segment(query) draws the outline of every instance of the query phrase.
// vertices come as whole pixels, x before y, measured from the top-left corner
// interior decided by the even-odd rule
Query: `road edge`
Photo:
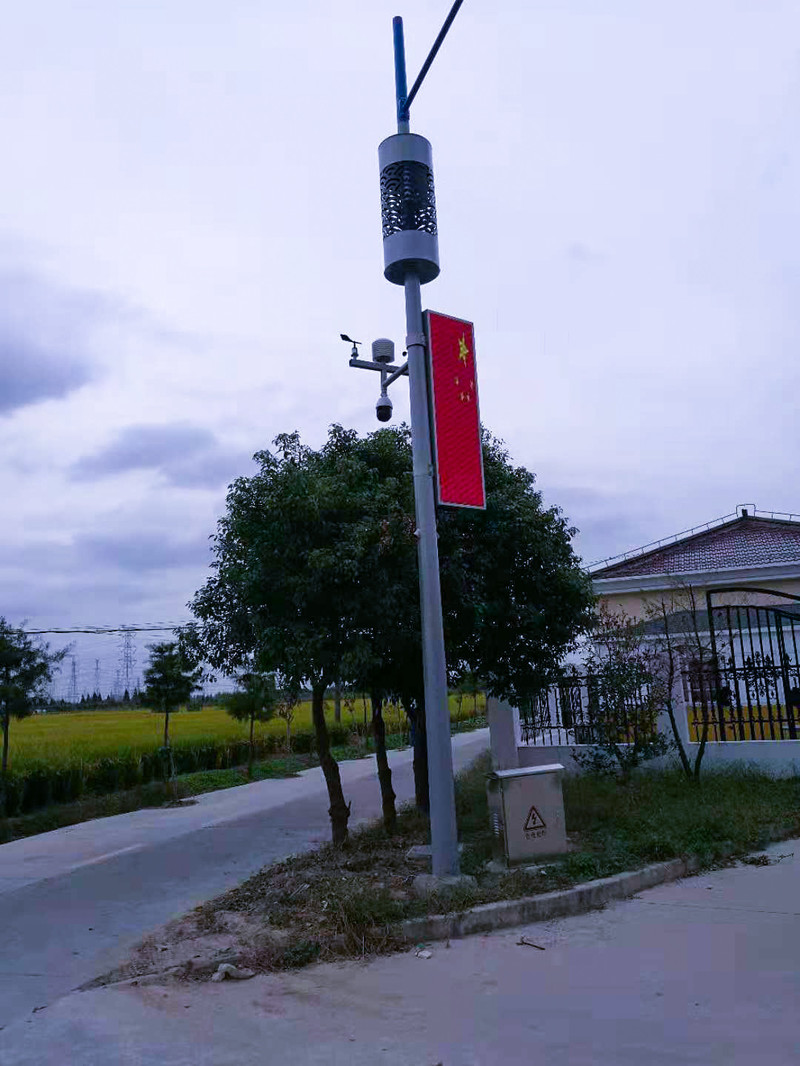
[[[463,911],[406,920],[400,926],[400,936],[408,943],[450,939],[576,914],[603,907],[608,902],[633,896],[643,890],[680,879],[698,872],[703,864],[697,857],[691,857],[652,864],[641,869],[583,883],[572,888],[539,895],[479,905]]]

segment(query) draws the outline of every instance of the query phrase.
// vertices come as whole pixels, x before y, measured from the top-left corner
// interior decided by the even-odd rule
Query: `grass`
[[[161,782],[153,782],[145,786],[100,796],[88,796],[70,803],[51,805],[31,813],[10,818],[0,819],[0,844],[88,821],[98,818],[109,817],[150,807],[160,807],[174,802],[174,796],[169,786]],[[179,785],[178,795],[181,799],[186,794]]]
[[[75,801],[48,805],[30,813],[0,819],[0,844],[86,821],[173,802],[175,793],[161,781],[103,795],[86,795]],[[254,781],[292,776],[319,764],[315,754],[276,755],[253,763],[252,778],[248,778],[246,765],[181,774],[175,779],[178,799],[190,798],[204,793],[236,787]],[[369,741],[359,738],[359,743],[332,747],[331,752],[338,762],[365,757],[371,753]],[[457,732],[484,727],[485,719],[478,717],[453,723],[452,730]],[[396,750],[407,746],[406,736],[400,734],[386,735],[387,750]]]
[[[475,875],[478,883],[447,897],[414,898],[410,882],[423,867],[406,857],[411,845],[428,841],[427,820],[411,807],[400,811],[397,836],[389,837],[379,824],[354,832],[344,850],[327,846],[268,867],[226,894],[196,909],[179,934],[184,940],[230,929],[234,917],[245,964],[262,971],[295,967],[313,961],[388,952],[399,948],[398,922],[428,913],[445,913],[483,903],[546,892],[664,860],[693,857],[706,867],[763,847],[770,841],[800,834],[800,778],[776,779],[743,768],[709,772],[697,783],[673,771],[646,772],[634,777],[629,784],[584,776],[564,779],[566,826],[574,851],[550,858],[534,871],[493,872],[486,866],[493,849],[485,790],[488,756],[457,779],[456,793],[463,871]]]
[[[21,721],[11,721],[9,763],[12,772],[23,773],[32,765],[66,766],[80,761],[93,762],[105,757],[114,757],[124,752],[137,756],[155,751],[163,741],[164,717],[144,709],[132,708],[35,715]],[[250,725],[234,721],[221,706],[209,705],[197,711],[178,711],[170,715],[170,738],[174,747],[211,741],[244,741],[248,739]],[[368,704],[359,697],[351,707],[343,701],[342,726],[351,728],[353,733],[363,732]],[[387,734],[404,734],[409,729],[405,714],[399,706],[388,705],[383,709]],[[292,725],[292,734],[312,734],[310,701],[298,705]],[[256,726],[256,737],[273,736],[282,741],[286,734],[285,724],[280,718]],[[464,700],[460,707],[457,696],[450,696],[451,717],[455,722],[473,717],[472,699]],[[326,717],[330,725],[334,723],[333,700],[326,702]],[[480,695],[476,709],[481,712],[486,704]]]
[[[34,812],[0,820],[0,844],[10,841],[95,819],[174,802],[176,792],[180,801],[206,793],[235,787],[255,781],[296,776],[302,771],[318,765],[318,760],[311,754],[288,755],[276,756],[254,763],[252,778],[248,778],[247,767],[243,766],[183,774],[177,777],[175,792],[171,785],[160,782],[99,796],[88,795],[71,803],[51,804]],[[364,747],[332,747],[332,752],[337,761],[364,757],[368,753]],[[394,749],[402,746],[402,738],[398,736],[387,737],[387,747]]]

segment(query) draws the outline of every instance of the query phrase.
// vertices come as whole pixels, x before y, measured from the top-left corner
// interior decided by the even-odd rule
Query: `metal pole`
[[[407,89],[403,23],[402,17],[395,15],[393,22],[396,98],[398,133],[409,133],[408,109],[406,105]]]
[[[405,277],[405,293],[413,462],[413,474],[417,530],[428,765],[432,862],[432,871],[435,876],[457,874],[459,869],[448,692],[442,614],[425,348],[421,303],[421,284],[415,273]]]

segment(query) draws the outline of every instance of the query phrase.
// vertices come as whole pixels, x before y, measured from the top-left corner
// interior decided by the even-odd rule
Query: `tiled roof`
[[[784,562],[796,562],[800,565],[800,522],[750,517],[737,517],[725,524],[619,562],[610,564],[592,573],[592,579],[719,570]]]

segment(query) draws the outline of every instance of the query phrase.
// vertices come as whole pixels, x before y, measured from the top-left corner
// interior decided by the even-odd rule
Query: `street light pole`
[[[459,874],[459,866],[448,690],[441,601],[428,370],[420,287],[439,275],[438,241],[431,145],[423,136],[409,132],[409,108],[463,1],[456,0],[409,94],[407,87],[402,17],[393,18],[397,124],[397,134],[385,139],[379,147],[385,278],[395,284],[403,286],[405,295],[407,363],[390,373],[388,364],[393,361],[393,344],[384,339],[374,342],[372,362],[359,357],[357,343],[342,333],[342,339],[353,345],[349,366],[381,372],[381,398],[375,408],[380,422],[391,418],[391,405],[386,396],[386,388],[405,373],[409,375],[414,488],[418,553],[425,717],[428,763],[432,872],[437,878]]]
[[[402,270],[405,299],[415,504],[417,530],[425,710],[431,831],[432,871],[435,876],[457,875],[459,868],[447,675],[443,629],[430,420],[429,391],[421,298],[421,280],[412,256],[406,251]],[[395,17],[393,24],[398,135],[409,136],[409,116],[402,17]],[[436,240],[435,251],[428,258],[438,260],[438,245]],[[412,161],[411,167],[424,164]]]
[[[410,272],[405,279],[405,293],[414,487],[417,531],[428,770],[432,860],[432,871],[435,876],[455,875],[459,870],[449,706],[441,599],[426,358],[421,305],[421,286],[418,276]]]

